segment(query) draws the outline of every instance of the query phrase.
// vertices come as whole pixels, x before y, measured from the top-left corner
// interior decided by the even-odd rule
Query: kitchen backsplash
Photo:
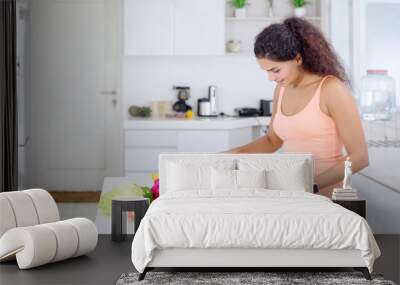
[[[188,56],[176,57],[161,56],[135,57],[125,57],[123,63],[123,76],[122,85],[124,111],[131,105],[150,105],[150,101],[163,100],[176,101],[176,92],[172,89],[173,85],[191,86],[191,96],[187,103],[197,110],[197,98],[207,97],[209,85],[216,85],[219,107],[219,111],[228,114],[233,114],[235,107],[254,107],[259,108],[259,99],[272,99],[275,84],[268,81],[266,72],[260,68],[254,56],[248,55],[233,55],[229,56],[202,56],[194,57]],[[129,114],[125,113],[126,119]]]

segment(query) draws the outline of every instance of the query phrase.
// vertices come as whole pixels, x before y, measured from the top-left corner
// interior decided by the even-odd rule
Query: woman
[[[273,24],[264,29],[256,38],[254,53],[261,68],[267,72],[269,80],[277,83],[274,93],[272,116],[268,134],[248,144],[229,151],[231,153],[269,153],[277,151],[282,145],[284,152],[312,153],[315,162],[314,181],[319,189],[319,193],[331,197],[333,187],[341,187],[341,182],[344,176],[344,161],[347,156],[351,158],[353,174],[369,165],[368,151],[358,110],[347,86],[348,80],[343,68],[339,62],[335,54],[319,30],[305,20],[298,18],[288,18],[281,24]],[[342,153],[344,146],[346,154]]]

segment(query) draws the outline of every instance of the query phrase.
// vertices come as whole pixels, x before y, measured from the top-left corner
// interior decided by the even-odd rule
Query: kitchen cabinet
[[[224,54],[224,20],[225,6],[223,0],[124,0],[124,52],[126,56],[167,55],[220,55]]]
[[[193,130],[189,129],[175,130],[125,130],[125,176],[133,176],[140,173],[148,172],[150,178],[150,173],[158,171],[158,157],[160,153],[171,152],[221,152],[247,143],[255,139],[253,128],[249,126],[244,128],[221,130]],[[132,140],[133,137],[141,137],[137,140]]]
[[[224,24],[224,13],[225,8],[224,1],[218,0],[175,0],[174,29],[174,55],[223,55],[225,51],[224,46],[224,35],[225,31]]]
[[[142,119],[132,120],[125,122],[124,131],[125,140],[124,147],[124,175],[138,181],[143,181],[143,175],[150,181],[151,173],[158,172],[158,157],[160,153],[167,152],[221,152],[242,145],[246,144],[262,135],[261,129],[266,127],[269,123],[269,117],[261,117],[259,118],[225,118],[182,120],[166,119]]]
[[[173,51],[173,0],[124,0],[124,51],[125,55],[172,55]]]

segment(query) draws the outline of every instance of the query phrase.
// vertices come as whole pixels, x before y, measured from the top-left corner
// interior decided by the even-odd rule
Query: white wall
[[[272,99],[274,84],[268,81],[266,72],[260,69],[254,56],[234,55],[214,57],[207,56],[201,57],[166,57],[124,57],[122,87],[124,102],[125,117],[128,118],[127,109],[131,104],[142,105],[148,105],[153,100],[169,100],[176,101],[176,92],[171,89],[173,85],[186,85],[191,87],[191,96],[188,103],[197,110],[197,98],[207,97],[208,85],[216,85],[222,111],[228,114],[232,114],[235,107],[249,106],[259,108],[259,99]]]
[[[350,7],[351,3],[349,1],[351,0],[344,0],[340,1],[331,1],[330,33],[330,37],[332,45],[340,58],[347,71],[350,77],[351,68],[350,61],[351,40],[350,21],[350,16],[351,12]]]
[[[361,198],[366,199],[367,203],[366,209],[367,215],[367,220],[374,234],[400,234],[400,223],[399,219],[400,215],[400,193],[387,188],[361,175],[354,175],[353,182],[354,187],[358,189]]]

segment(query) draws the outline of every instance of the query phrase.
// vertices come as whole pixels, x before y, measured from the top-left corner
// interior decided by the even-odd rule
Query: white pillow
[[[239,170],[258,170],[265,169],[267,178],[267,188],[274,190],[308,191],[308,185],[309,183],[308,178],[310,169],[304,160],[288,159],[284,160],[280,159],[273,159],[240,159],[238,162],[238,166]]]
[[[212,168],[211,173],[211,186],[213,190],[223,189],[236,190],[242,188],[267,188],[267,178],[265,170],[240,170],[218,169]]]
[[[217,159],[219,160],[201,159],[176,159],[167,162],[166,167],[166,187],[167,191],[204,190],[208,191],[211,190],[211,168],[220,169],[234,169],[235,164],[235,160]]]
[[[264,170],[236,170],[237,180],[237,188],[267,188],[268,184],[267,183],[267,172],[264,168]]]
[[[290,171],[283,171],[275,169],[270,169],[272,170],[267,171],[268,188],[274,190],[284,190],[303,191],[307,191],[306,177],[304,173],[304,166],[299,165],[294,168],[290,169]]]
[[[211,173],[211,187],[213,190],[220,189],[224,189],[235,190],[237,185],[236,180],[236,170],[228,169],[220,169],[212,168]]]
[[[182,191],[196,189],[211,189],[211,166],[204,166],[186,165],[170,162],[169,162],[167,168],[168,179],[167,180],[167,187],[168,191]]]

